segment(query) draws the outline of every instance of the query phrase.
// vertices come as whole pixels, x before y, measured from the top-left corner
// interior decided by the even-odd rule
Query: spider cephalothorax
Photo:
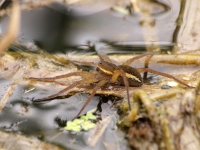
[[[109,76],[113,76],[116,72],[118,70],[120,70],[124,72],[129,84],[129,86],[133,87],[137,87],[142,85],[143,84],[143,80],[141,75],[140,74],[136,69],[126,65],[115,66],[117,65],[104,61],[100,61],[97,67],[97,71],[99,71],[99,72]],[[120,85],[124,86],[125,84],[122,76],[120,75],[114,80],[113,78],[113,81],[111,80],[113,82]]]

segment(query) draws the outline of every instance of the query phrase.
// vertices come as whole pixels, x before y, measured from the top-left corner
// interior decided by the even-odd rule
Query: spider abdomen
[[[142,85],[143,85],[143,80],[141,75],[135,68],[125,65],[121,65],[119,66],[115,69],[122,70],[123,70],[127,78],[129,85],[129,86],[134,87],[138,87]],[[117,80],[120,84],[121,85],[125,85],[124,82],[123,77],[121,76],[119,76]]]

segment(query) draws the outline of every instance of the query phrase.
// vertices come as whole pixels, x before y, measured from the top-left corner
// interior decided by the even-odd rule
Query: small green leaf
[[[68,121],[67,124],[67,126],[76,126],[78,124],[72,121]]]
[[[95,125],[95,124],[90,121],[85,121],[85,122],[81,124],[82,128],[86,131],[96,126]]]
[[[82,119],[75,119],[73,122],[77,124],[80,124],[84,122],[84,120]]]
[[[72,125],[64,127],[66,130],[71,131],[80,132],[81,130],[81,126],[79,125]]]
[[[81,130],[81,126],[78,125],[78,126],[73,127],[71,130],[76,132],[80,132]]]
[[[88,113],[93,113],[98,109],[96,108],[93,109],[87,112]]]
[[[91,120],[96,120],[98,118],[96,116],[91,113],[88,113],[87,112],[86,117]]]
[[[88,117],[86,116],[81,116],[80,118],[84,120],[88,120]]]
[[[88,112],[87,113],[87,114],[82,116],[78,119],[76,119],[72,121],[68,121],[66,125],[66,127],[64,127],[66,130],[70,131],[81,132],[79,131],[84,130],[86,131],[94,127],[95,125],[96,124],[90,121],[91,120],[96,120],[97,117],[96,116],[92,114],[96,109],[96,108]]]

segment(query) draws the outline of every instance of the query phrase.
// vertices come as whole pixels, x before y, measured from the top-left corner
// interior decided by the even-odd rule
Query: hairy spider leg
[[[85,78],[89,76],[90,76],[89,72],[74,72],[72,73],[66,74],[53,77],[43,78],[33,78],[35,77],[26,78],[24,79],[35,80],[42,82],[53,82],[57,84],[62,86],[66,86],[70,84],[68,84],[62,83],[55,80],[58,79],[65,78],[73,76],[82,76],[80,77]]]
[[[78,117],[79,117],[79,116],[88,104],[92,99],[96,93],[96,92],[98,89],[106,84],[106,80],[101,80],[101,81],[97,83],[89,97],[83,106],[80,110],[79,112],[74,119]]]
[[[98,66],[98,63],[93,62],[89,62],[77,61],[73,60],[72,62],[79,65],[82,64],[80,65],[93,66]],[[112,61],[107,55],[100,53],[97,52],[98,56],[99,56],[100,60],[103,60],[107,62],[112,63]]]
[[[153,54],[148,53],[144,53],[142,54],[129,59],[122,64],[125,65],[129,65],[134,61],[146,56],[153,56]]]
[[[63,82],[53,81],[55,83],[62,86],[66,86],[70,84],[61,83]],[[49,81],[42,81],[45,82],[51,82]]]
[[[106,54],[100,53],[97,51],[97,53],[100,59],[110,63],[112,63],[112,61]]]
[[[123,78],[124,82],[127,94],[129,109],[130,111],[131,109],[130,99],[129,92],[129,85],[125,72],[121,69],[119,70],[115,70],[111,79],[111,82],[114,83],[115,83],[117,79],[119,76],[120,74]]]
[[[148,56],[146,60],[145,58],[144,68],[149,68],[149,62],[153,55],[149,56]],[[144,72],[143,76],[143,80],[147,80],[148,72]]]
[[[53,80],[49,81],[51,80],[37,80],[41,78],[26,78],[24,79],[35,80],[42,82],[53,82],[59,85],[63,86],[67,86],[69,84],[62,83],[58,81]]]
[[[49,96],[45,98],[33,100],[34,102],[38,102],[49,101],[50,99],[54,99],[55,98],[61,94],[62,94],[71,89],[79,85],[84,84],[88,84],[100,81],[95,78],[92,78],[90,79],[85,80],[85,79],[78,81],[73,84],[72,84],[66,88],[65,88],[57,93]]]
[[[36,78],[32,77],[26,78],[24,79],[34,80],[46,82],[52,82],[56,80],[57,79],[65,78],[73,76],[80,76],[84,78],[89,76],[87,75],[90,75],[90,73],[85,71],[81,72],[74,72],[66,74],[53,77],[41,78]]]
[[[136,70],[139,70],[137,71],[141,73],[142,72],[149,72],[155,74],[164,76],[172,79],[185,86],[188,87],[193,88],[182,81],[175,77],[171,75],[164,73],[154,70],[147,68],[139,68]]]

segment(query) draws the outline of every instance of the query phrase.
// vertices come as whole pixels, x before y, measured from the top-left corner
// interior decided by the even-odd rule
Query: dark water
[[[158,3],[159,7],[154,8],[154,4],[146,4],[154,11],[149,11],[152,15],[154,26],[147,31],[144,28],[140,23],[145,20],[137,13],[132,10],[130,15],[126,15],[117,11],[114,11],[111,7],[116,5],[109,1],[104,1],[96,3],[89,2],[85,4],[67,6],[59,3],[51,5],[51,6],[34,9],[32,11],[22,12],[21,31],[19,35],[19,40],[24,43],[32,41],[47,51],[52,52],[62,52],[67,53],[76,51],[82,53],[94,52],[94,50],[84,45],[95,45],[97,49],[101,49],[107,53],[129,53],[133,51],[144,51],[146,46],[151,44],[158,45],[165,50],[171,49],[173,45],[173,33],[176,27],[176,23],[175,22],[178,16],[180,8],[180,2],[177,0],[175,1],[163,0]],[[7,24],[7,18],[5,18],[2,23],[2,31],[5,31]],[[122,6],[123,8],[130,7],[130,3],[124,2]]]
[[[67,99],[59,100],[55,100],[50,102],[46,102],[41,104],[33,103],[31,100],[36,97],[43,97],[56,91],[54,90],[35,90],[24,95],[25,90],[27,90],[27,87],[17,86],[13,94],[9,99],[0,116],[1,123],[0,124],[0,129],[12,133],[16,133],[23,134],[36,137],[42,140],[48,141],[66,148],[79,149],[94,149],[88,146],[87,139],[91,132],[83,132],[76,133],[65,131],[63,128],[68,120],[71,120],[75,117],[89,95],[87,94],[77,94]],[[100,140],[101,141],[104,140],[109,143],[116,144],[120,141],[123,144],[119,146],[124,149],[127,145],[125,140],[123,138],[123,133],[120,131],[118,131],[116,125],[117,121],[116,108],[111,108],[112,102],[102,104],[102,119],[109,115],[113,115],[113,118],[108,127],[104,135]],[[84,111],[83,114],[92,109],[96,107],[99,101],[99,97],[96,95]],[[1,88],[2,93],[5,93],[11,81],[1,80]],[[98,149],[104,149],[104,147],[100,141],[99,143],[93,148]],[[112,139],[115,138],[115,140]]]
[[[152,13],[155,31],[144,32],[140,17],[137,13],[133,13],[127,16],[111,9],[112,3],[93,5],[75,6],[77,5],[68,6],[61,4],[54,4],[48,7],[37,8],[26,12],[22,12],[21,29],[18,40],[23,43],[33,42],[40,47],[49,52],[58,53],[80,53],[87,54],[95,53],[95,49],[100,50],[106,53],[123,53],[142,52],[146,50],[146,46],[151,45],[158,45],[164,51],[173,49],[173,35],[176,28],[176,20],[178,16],[180,8],[180,1],[164,0],[160,0],[162,6],[165,6]],[[55,93],[56,89],[49,89],[45,90],[37,89],[26,94],[23,93],[29,88],[18,85],[0,115],[0,129],[9,132],[14,132],[27,135],[35,136],[43,140],[48,141],[69,149],[95,149],[99,150],[106,149],[102,142],[103,141],[113,145],[118,145],[117,149],[129,149],[126,141],[122,132],[117,129],[116,125],[117,119],[116,110],[109,107],[113,104],[103,104],[102,116],[104,117],[108,115],[115,114],[105,133],[100,140],[95,148],[88,147],[87,139],[89,132],[72,133],[63,130],[63,126],[67,120],[71,120],[77,113],[88,97],[88,94],[77,94],[67,99],[53,101],[41,104],[36,104],[31,101],[33,98],[44,97],[49,95]],[[1,96],[3,95],[11,82],[8,80],[0,79]],[[84,112],[92,109],[97,106],[100,97],[95,96]],[[4,18],[1,24],[3,33],[5,30],[8,18]],[[145,40],[144,35],[148,41]]]

